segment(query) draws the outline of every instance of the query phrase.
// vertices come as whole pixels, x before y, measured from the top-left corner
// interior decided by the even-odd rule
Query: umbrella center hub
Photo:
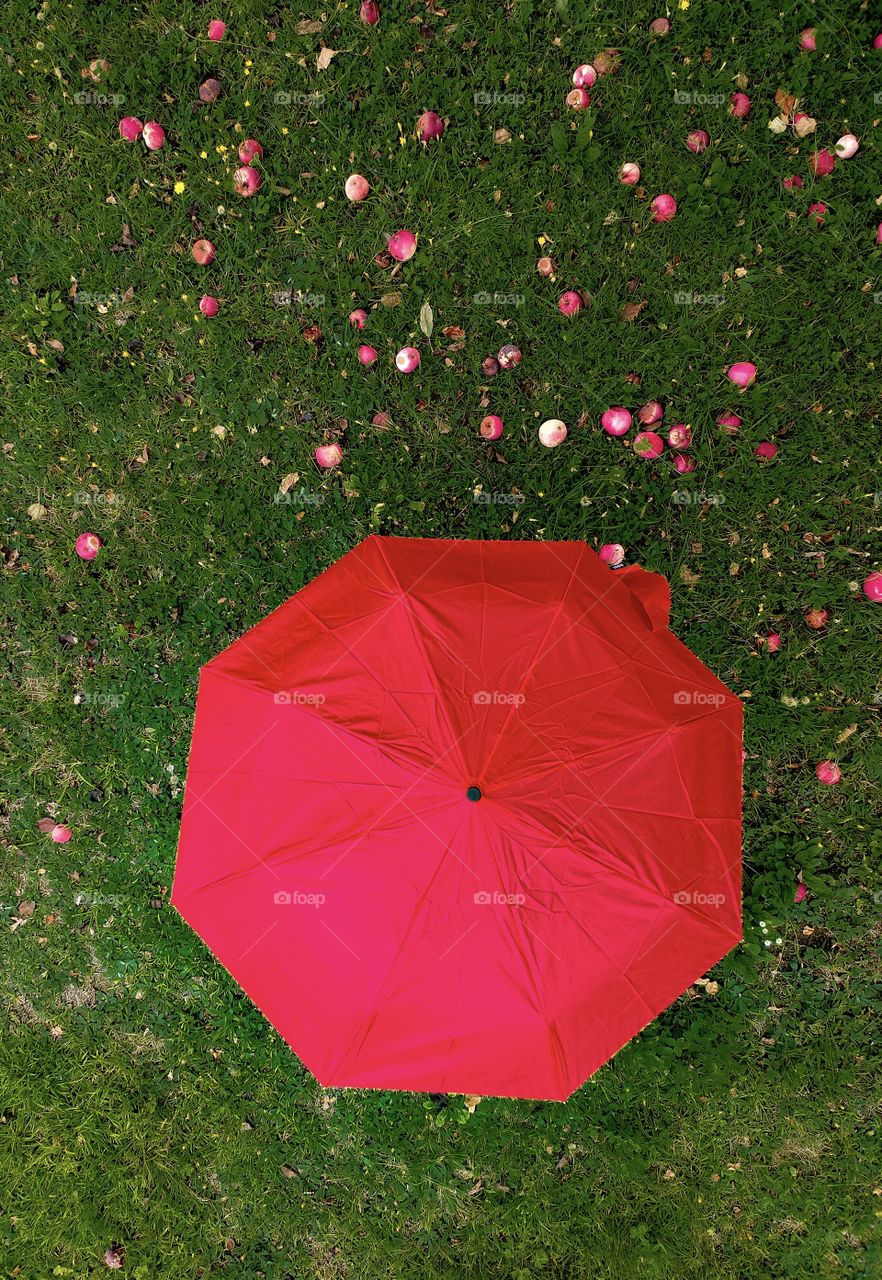
[[[476,802],[480,800],[482,796],[482,793],[479,787],[475,785],[470,785],[466,791],[466,796],[469,801]]]

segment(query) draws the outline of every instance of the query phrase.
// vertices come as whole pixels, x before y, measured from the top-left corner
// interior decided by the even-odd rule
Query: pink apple
[[[419,350],[413,347],[404,347],[396,354],[395,361],[396,368],[401,372],[409,374],[418,368],[421,359]]]
[[[144,142],[148,149],[153,150],[158,150],[164,145],[166,136],[163,127],[155,122],[146,122],[143,128],[142,137]]]
[[[737,415],[729,412],[719,415],[716,421],[717,425],[721,427],[726,434],[732,435],[736,434],[742,423],[742,419]]]
[[[198,95],[201,102],[209,104],[217,101],[220,96],[222,91],[221,86],[218,80],[210,77],[199,86]]]
[[[763,642],[768,652],[777,652],[782,647],[782,639],[779,633],[775,632],[770,632],[764,637]]]
[[[220,42],[224,37],[226,29],[226,25],[223,21],[215,19],[209,22],[207,35],[210,40],[216,42]]]
[[[127,141],[134,142],[140,136],[143,131],[144,127],[143,123],[137,118],[132,116],[126,116],[121,119],[118,125],[120,136]]]
[[[839,766],[835,763],[826,759],[816,765],[815,771],[819,781],[826,785],[836,785],[842,780],[842,772]]]
[[[632,425],[632,415],[626,408],[619,406],[607,409],[601,416],[601,425],[604,431],[613,436],[622,436],[626,434]]]
[[[420,141],[426,143],[443,135],[445,128],[444,120],[435,111],[427,110],[417,119],[417,135]]]
[[[101,540],[96,534],[89,532],[83,532],[77,538],[75,544],[75,549],[77,556],[84,560],[94,560],[102,546]]]
[[[649,31],[655,35],[667,35],[671,28],[670,20],[666,17],[658,17],[649,24]]]
[[[346,181],[344,187],[345,194],[348,199],[353,202],[359,202],[365,199],[371,190],[370,185],[366,178],[361,175],[356,173],[349,176]]]
[[[566,96],[566,104],[573,109],[578,110],[583,110],[589,108],[592,99],[585,88],[573,88]]]
[[[344,455],[342,447],[337,443],[333,443],[317,447],[314,454],[315,461],[321,467],[325,469],[330,469],[335,467],[341,463]]]
[[[503,433],[503,419],[497,415],[487,415],[482,420],[479,427],[480,435],[485,439],[491,441],[499,439]]]
[[[809,207],[807,211],[807,216],[813,216],[817,225],[822,226],[824,223],[824,215],[827,211],[827,206],[822,202],[814,202]]]
[[[667,193],[663,193],[652,200],[650,206],[653,211],[653,221],[657,223],[662,223],[667,222],[673,219],[677,212],[677,203],[673,196]]]
[[[800,33],[799,42],[802,48],[809,51],[814,51],[816,48],[816,29],[811,27],[805,29]]]
[[[624,547],[620,544],[603,544],[600,548],[598,554],[601,560],[613,567],[620,565],[624,562],[625,556],[625,552]]]
[[[409,261],[414,255],[417,245],[416,236],[410,231],[405,229],[395,232],[389,239],[387,248],[390,255],[399,262]]]
[[[57,824],[51,828],[50,834],[51,838],[55,843],[67,843],[72,837],[72,831],[70,827],[64,824]]]
[[[786,189],[790,190],[795,188],[802,189],[804,185],[802,178],[798,175],[792,175],[782,181],[782,186]]]
[[[695,154],[700,154],[705,151],[710,142],[710,138],[706,131],[700,129],[689,132],[685,140],[685,144],[688,149]]]
[[[212,242],[206,239],[199,239],[193,245],[191,251],[194,260],[200,265],[209,265],[214,259],[216,250]]]
[[[869,600],[875,602],[882,602],[882,572],[878,571],[873,571],[864,581],[862,587],[864,593]]]
[[[837,142],[834,149],[837,156],[843,159],[850,159],[856,154],[859,148],[859,139],[854,135],[849,133],[842,136]]]
[[[750,99],[747,94],[739,92],[731,94],[730,101],[729,113],[739,119],[744,119],[748,117],[750,113],[752,104]]]
[[[757,369],[753,363],[747,362],[738,362],[729,367],[726,374],[730,381],[743,390],[752,386],[756,379]]]
[[[521,363],[522,355],[520,350],[516,345],[508,344],[499,349],[497,355],[497,359],[501,368],[506,369],[512,368],[517,366]]]
[[[620,167],[618,178],[620,183],[627,185],[634,185],[640,181],[641,171],[637,163],[627,162]]]
[[[369,345],[365,344],[358,347],[358,358],[360,363],[364,366],[369,366],[376,362],[378,358],[378,353],[376,349]]]
[[[556,264],[553,258],[549,256],[542,256],[537,260],[536,269],[539,274],[544,277],[550,277],[554,275],[556,271]]]
[[[645,460],[654,460],[661,456],[664,450],[664,442],[661,436],[654,432],[640,432],[635,438],[633,444],[634,453]]]
[[[255,158],[262,159],[264,153],[262,145],[256,139],[248,138],[239,145],[238,154],[241,164],[249,167]]]
[[[641,425],[648,426],[653,425],[661,420],[663,416],[663,408],[660,402],[656,400],[651,400],[638,409],[636,416],[638,421]]]
[[[667,441],[670,447],[679,450],[688,449],[692,442],[692,430],[685,424],[679,423],[674,425],[668,430]]]
[[[562,315],[567,316],[572,316],[582,309],[584,304],[583,299],[579,292],[572,290],[568,290],[563,293],[560,298],[558,304],[558,308]]]
[[[376,25],[380,19],[380,10],[376,0],[363,0],[360,9],[360,16],[362,21],[368,25]]]
[[[348,320],[350,324],[356,327],[360,330],[364,328],[368,319],[368,312],[363,308],[357,308],[349,313]]]
[[[565,423],[561,420],[551,419],[542,423],[538,430],[538,438],[543,445],[549,448],[557,447],[566,439],[568,431]]]
[[[778,447],[774,444],[770,442],[762,442],[754,449],[754,454],[757,459],[764,461],[771,461],[778,455]]]
[[[836,157],[827,149],[825,148],[813,153],[809,160],[809,167],[816,176],[825,176],[830,174],[834,170],[836,163]]]
[[[690,455],[686,453],[678,453],[673,460],[674,469],[679,474],[686,474],[696,471],[696,460]]]
[[[572,82],[575,87],[581,89],[590,89],[596,82],[597,78],[597,74],[593,65],[588,62],[577,67],[573,73]]]
[[[253,197],[261,187],[261,176],[257,169],[247,165],[237,169],[232,177],[237,194],[244,197]]]
[[[217,315],[220,305],[218,299],[210,295],[204,295],[199,302],[199,309],[202,315],[209,318]]]

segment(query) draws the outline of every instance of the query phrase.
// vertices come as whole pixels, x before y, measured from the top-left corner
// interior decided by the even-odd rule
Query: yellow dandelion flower
[[[185,189],[185,183],[179,180],[175,182],[174,186],[174,190],[176,194],[182,194]]]

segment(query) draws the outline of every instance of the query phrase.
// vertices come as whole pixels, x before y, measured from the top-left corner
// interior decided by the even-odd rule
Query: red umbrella
[[[740,940],[741,703],[667,628],[670,593],[665,579],[636,567],[611,571],[585,544],[432,540],[373,536],[362,543],[202,668],[172,902],[323,1085],[436,1091],[562,1100]]]

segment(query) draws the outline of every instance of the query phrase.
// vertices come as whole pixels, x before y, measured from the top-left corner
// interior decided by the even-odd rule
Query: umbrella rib
[[[545,630],[518,689],[518,695],[523,695],[530,678],[544,652],[544,646],[554,626],[557,622],[574,581],[583,556],[576,559],[570,570],[570,577],[555,608],[554,613]],[[484,773],[489,775],[489,767],[511,719],[518,709],[518,705],[516,701],[511,704],[505,717],[497,729],[492,746],[483,764]]]

